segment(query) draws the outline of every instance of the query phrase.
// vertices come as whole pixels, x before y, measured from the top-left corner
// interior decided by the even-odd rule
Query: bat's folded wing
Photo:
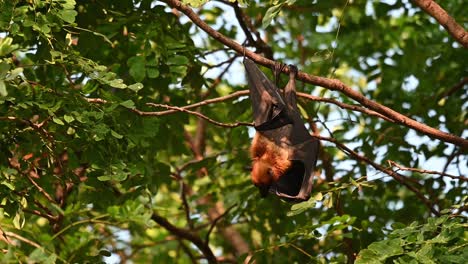
[[[253,112],[255,128],[259,131],[274,129],[283,126],[292,122],[289,118],[287,112],[287,107],[278,91],[277,87],[271,82],[252,60],[245,58],[244,63],[246,69],[250,93],[250,97],[252,101]]]
[[[276,182],[270,187],[270,192],[286,200],[294,202],[299,202],[309,200],[313,185],[314,172],[319,148],[319,143],[316,139],[311,139],[299,144],[290,146],[289,161],[290,159],[293,163],[292,167]]]

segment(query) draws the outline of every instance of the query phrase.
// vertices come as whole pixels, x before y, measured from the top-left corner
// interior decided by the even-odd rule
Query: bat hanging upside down
[[[270,192],[287,201],[296,202],[309,200],[313,182],[313,175],[317,158],[319,144],[317,140],[311,137],[302,120],[296,101],[295,79],[298,69],[290,64],[290,80],[282,92],[260,71],[254,62],[245,57],[244,62],[248,79],[256,132],[251,146],[252,166],[251,177],[254,184],[259,188],[261,196],[264,197]],[[279,74],[279,69],[275,69],[275,74]]]

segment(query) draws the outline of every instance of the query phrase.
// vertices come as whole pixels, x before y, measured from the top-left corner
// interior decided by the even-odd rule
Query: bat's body
[[[277,182],[280,178],[283,175],[292,167],[292,163],[288,158],[288,152],[287,148],[276,145],[273,141],[271,141],[260,133],[257,132],[254,137],[251,148],[252,166],[252,181],[260,190],[262,196],[266,196],[272,183]]]
[[[297,71],[292,66],[289,81],[285,88],[284,93],[280,95],[280,90],[266,77],[250,59],[246,58],[244,62],[248,78],[253,110],[255,125],[257,132],[252,143],[251,153],[253,161],[251,174],[253,182],[260,190],[263,197],[269,192],[290,201],[301,201],[309,199],[312,187],[313,176],[318,150],[318,141],[311,137],[302,120],[296,103],[295,78]]]

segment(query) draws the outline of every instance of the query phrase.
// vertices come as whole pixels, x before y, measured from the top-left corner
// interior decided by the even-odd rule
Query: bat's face
[[[258,160],[254,160],[252,168],[251,177],[252,181],[257,188],[259,189],[261,197],[262,196],[263,197],[267,196],[268,192],[273,180],[272,170],[270,164],[261,160],[256,159]]]

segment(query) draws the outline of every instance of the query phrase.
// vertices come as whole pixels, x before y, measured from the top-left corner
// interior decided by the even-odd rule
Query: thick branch
[[[460,25],[440,6],[436,2],[432,0],[414,0],[412,1],[428,14],[437,20],[439,24],[443,26],[456,41],[460,43],[463,47],[468,48],[468,32]]]
[[[218,263],[216,258],[209,246],[199,237],[189,231],[181,229],[173,225],[168,221],[164,218],[155,213],[154,212],[151,218],[157,223],[164,228],[173,234],[181,238],[186,239],[190,241],[197,246],[197,247],[205,256],[209,263]]]
[[[357,91],[338,80],[315,76],[303,72],[299,72],[296,78],[307,83],[323,87],[331,90],[338,91],[353,99],[362,105],[368,108],[388,117],[398,123],[406,126],[431,137],[439,139],[445,142],[449,142],[464,148],[468,148],[468,140],[462,138],[452,134],[447,133],[418,122],[387,107],[367,98]],[[257,63],[270,68],[274,66],[275,62],[246,49],[241,45],[212,28],[202,20],[199,17],[193,10],[177,0],[162,0],[172,7],[177,9],[186,15],[199,27],[212,37],[240,54],[244,54]],[[283,72],[289,74],[289,67],[284,67]]]

